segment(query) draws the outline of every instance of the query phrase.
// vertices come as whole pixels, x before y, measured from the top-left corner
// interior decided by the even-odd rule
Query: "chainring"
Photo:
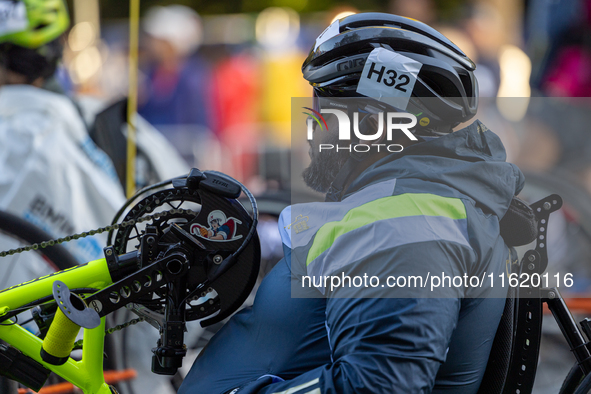
[[[173,223],[194,236],[202,248],[195,248],[188,277],[185,317],[187,321],[203,319],[200,323],[204,327],[223,320],[237,310],[247,298],[256,282],[260,263],[260,249],[259,240],[256,234],[238,257],[236,263],[223,274],[206,285],[208,267],[212,266],[212,256],[221,255],[225,257],[233,253],[239,248],[253,223],[251,217],[242,205],[236,200],[225,198],[203,190],[190,191],[186,188],[158,190],[138,202],[126,213],[123,221],[133,221],[133,225],[119,228],[114,234],[109,234],[108,243],[113,245],[118,255],[139,249],[144,224],[136,224],[139,218],[160,212],[167,213],[159,218],[154,218],[147,222],[158,229],[160,239],[168,243],[177,241],[170,232],[165,234],[165,230]],[[199,232],[199,228],[208,228],[208,215],[214,212],[223,212],[236,223],[233,239],[221,241],[206,239]],[[164,285],[142,304],[157,313],[163,313],[163,300],[167,293]]]
[[[136,222],[139,218],[159,212],[177,210],[182,206],[196,212],[201,211],[201,198],[197,192],[192,193],[185,189],[166,189],[154,193],[141,200],[132,207],[123,219],[123,222],[130,221]],[[110,233],[108,239],[108,245],[113,245],[115,249],[116,253],[120,255],[138,249],[140,245],[139,240],[142,233],[141,227],[136,223],[136,224],[118,229],[115,234],[114,240],[111,244],[112,234]],[[185,223],[193,220],[196,216],[185,213],[175,213],[174,211],[161,218],[157,219],[152,219],[151,222],[163,230],[166,225],[174,222],[183,227]]]

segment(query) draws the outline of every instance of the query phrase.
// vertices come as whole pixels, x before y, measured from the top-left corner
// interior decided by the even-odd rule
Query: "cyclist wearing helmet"
[[[95,146],[77,109],[68,97],[41,88],[54,73],[61,56],[62,49],[59,39],[69,26],[69,17],[64,0],[0,0],[0,142],[0,209],[10,211],[34,223],[56,238],[106,225],[125,200],[110,158]],[[66,245],[82,263],[102,256],[102,243],[92,237]]]
[[[12,1],[2,0],[0,4],[0,63],[5,69],[5,84],[30,84],[40,88],[45,80],[54,74],[62,53],[62,47],[59,41],[59,37],[69,26],[69,16],[62,0],[40,0]]]
[[[367,286],[359,290],[307,282],[304,277],[377,275],[385,284],[386,277],[434,274],[482,276],[503,274],[513,255],[500,235],[499,222],[525,182],[517,166],[505,162],[505,152],[499,138],[478,121],[453,133],[452,128],[476,115],[478,92],[473,63],[447,38],[421,22],[389,14],[368,13],[349,16],[335,22],[318,38],[303,66],[304,77],[313,85],[319,108],[344,106],[338,97],[359,97],[358,115],[362,136],[372,135],[371,125],[375,112],[370,107],[392,110],[390,96],[399,100],[394,108],[414,114],[419,122],[411,129],[414,139],[400,153],[376,152],[359,156],[344,150],[327,155],[319,150],[319,143],[337,143],[335,115],[326,117],[328,131],[314,130],[310,165],[303,174],[307,185],[327,193],[327,203],[298,204],[284,210],[280,221],[285,257],[263,280],[252,307],[237,313],[209,343],[194,364],[181,387],[179,394],[222,393],[306,394],[401,393],[436,392],[477,393],[505,303],[506,288],[459,286],[431,293],[426,289],[384,289]],[[399,83],[407,82],[405,91],[395,89]],[[392,142],[402,142],[407,137],[401,136]],[[296,228],[298,219],[307,223]],[[395,83],[391,79],[406,75]]]

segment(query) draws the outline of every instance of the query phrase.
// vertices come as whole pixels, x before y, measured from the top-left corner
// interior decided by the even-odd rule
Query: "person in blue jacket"
[[[215,335],[197,359],[178,392],[182,394],[240,394],[467,393],[477,393],[503,310],[507,289],[486,279],[502,276],[515,256],[500,236],[499,223],[525,181],[518,167],[506,162],[505,150],[499,138],[478,121],[452,133],[452,128],[476,115],[478,91],[473,62],[447,38],[421,22],[389,14],[363,13],[337,20],[320,35],[303,65],[304,78],[313,86],[317,113],[327,114],[330,107],[352,112],[347,96],[370,101],[370,105],[356,104],[361,136],[368,136],[379,121],[371,108],[387,108],[389,95],[397,100],[396,108],[417,116],[412,140],[401,134],[389,142],[400,142],[404,149],[396,153],[384,151],[359,155],[346,151],[319,151],[320,144],[338,144],[336,117],[325,115],[328,130],[314,129],[310,165],[304,172],[304,179],[311,188],[327,193],[326,202],[292,205],[279,218],[285,256],[263,280],[252,307],[241,310]],[[347,277],[366,281],[358,285],[345,284]],[[356,133],[350,142],[365,143]],[[340,286],[334,286],[334,278],[344,279]]]

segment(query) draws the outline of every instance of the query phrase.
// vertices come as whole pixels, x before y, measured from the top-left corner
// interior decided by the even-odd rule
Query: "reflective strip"
[[[307,256],[306,265],[308,265],[333,245],[338,238],[347,233],[372,223],[384,220],[396,218],[421,216],[442,217],[453,219],[466,219],[466,212],[464,204],[460,199],[440,196],[426,193],[408,193],[399,195],[381,198],[353,208],[339,221],[327,222],[319,229]],[[419,222],[414,225],[424,225]],[[366,247],[373,244],[369,242]]]
[[[471,248],[468,240],[467,225],[467,219],[454,219],[438,216],[413,216],[376,221],[368,225],[348,232],[337,238],[331,248],[323,253],[308,265],[307,271],[310,276],[318,276],[329,275],[356,261],[361,261],[384,250],[391,249],[402,245],[420,242],[435,241],[445,241],[458,243],[467,247]]]
[[[300,390],[307,388],[319,382],[319,378],[317,378],[313,380],[303,384],[290,388],[288,390],[272,393],[275,394],[293,394]],[[311,391],[312,394],[315,391]]]
[[[319,388],[317,388],[313,390],[306,393],[303,394],[321,394],[321,392]]]
[[[308,245],[311,240],[319,229],[327,223],[342,220],[348,212],[352,209],[375,200],[385,197],[392,196],[396,183],[396,179],[389,179],[389,180],[367,186],[344,199],[340,202],[322,202],[299,204],[292,205],[289,209],[285,209],[280,216],[280,220],[282,224],[281,232],[283,243],[291,248],[295,248]],[[298,227],[298,223],[303,224],[302,221],[305,221],[305,228]]]
[[[291,249],[291,229],[287,229],[287,227],[291,222],[291,206],[287,206],[281,213],[278,222],[278,227],[282,242],[284,244]]]

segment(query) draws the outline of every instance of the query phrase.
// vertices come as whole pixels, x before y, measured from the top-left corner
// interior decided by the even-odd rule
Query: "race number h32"
[[[402,111],[406,110],[412,93],[420,71],[422,67],[422,63],[401,54],[385,48],[376,48],[368,55],[357,87],[356,92],[364,96],[374,98],[379,101],[387,103]]]
[[[361,95],[387,104],[394,108],[396,112],[381,112],[364,115],[374,117],[377,122],[377,130],[363,130],[365,134],[361,132],[359,124],[360,118],[358,112],[353,112],[351,121],[351,111],[346,112],[333,107],[347,108],[346,102],[334,103],[335,99],[327,99],[330,108],[322,108],[320,112],[312,110],[314,114],[309,114],[319,125],[322,130],[324,125],[327,129],[327,124],[322,114],[334,114],[338,121],[338,133],[340,141],[351,140],[351,129],[359,142],[370,142],[383,140],[384,131],[388,142],[392,141],[394,130],[401,130],[410,141],[418,141],[410,130],[417,125],[416,115],[406,112],[422,63],[389,49],[379,47],[373,50],[366,59],[356,91]],[[352,145],[344,148],[350,151],[366,152],[375,147],[379,152],[380,146],[391,152],[400,151],[404,148],[398,144],[389,145],[372,143]],[[313,134],[313,120],[308,118],[308,140],[312,140]],[[330,144],[323,144],[329,149],[341,150],[341,146],[334,147]],[[323,150],[322,143],[318,149]]]
[[[382,65],[377,67],[375,62],[371,62],[369,68],[365,77],[371,80],[374,75],[376,76],[376,82],[381,83],[388,87],[392,87],[402,92],[407,92],[407,87],[411,79],[410,79],[409,75],[402,73],[398,73],[394,70],[390,69],[386,69],[386,66]]]

